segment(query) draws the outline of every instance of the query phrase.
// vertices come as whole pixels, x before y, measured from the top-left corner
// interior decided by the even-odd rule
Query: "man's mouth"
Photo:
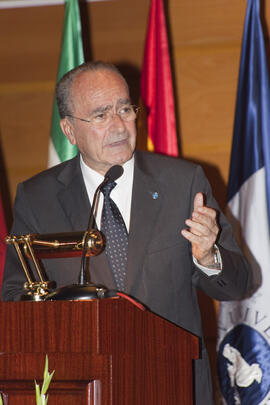
[[[109,143],[104,146],[108,147],[115,147],[120,146],[124,144],[128,141],[128,137],[125,137],[125,138],[109,142]]]

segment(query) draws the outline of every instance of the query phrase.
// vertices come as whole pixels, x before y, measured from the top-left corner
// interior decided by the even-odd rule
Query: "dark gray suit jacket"
[[[200,167],[182,160],[136,151],[129,240],[127,274],[125,291],[146,305],[150,310],[201,337],[202,333],[200,313],[197,301],[197,288],[201,289],[210,296],[218,300],[234,300],[242,298],[251,285],[251,272],[233,238],[231,228],[223,214],[219,213],[219,222],[221,229],[217,242],[222,256],[223,269],[220,275],[209,277],[194,266],[189,242],[182,237],[180,232],[185,226],[185,219],[190,217],[193,207],[194,196],[199,191],[205,193],[207,205],[219,209],[212,195],[211,189]],[[79,163],[79,156],[44,172],[19,185],[15,205],[13,234],[38,233],[50,233],[85,230],[88,222],[90,206]],[[13,247],[8,247],[2,294],[3,300],[13,300],[19,297],[25,279]],[[56,281],[57,286],[67,285],[77,282],[80,266],[80,258],[54,259],[43,261],[48,278]],[[197,404],[211,404],[211,383],[207,355],[202,341],[202,359],[195,362]],[[114,280],[108,265],[105,253],[90,259],[91,278],[93,282],[102,284],[111,289],[115,288]]]

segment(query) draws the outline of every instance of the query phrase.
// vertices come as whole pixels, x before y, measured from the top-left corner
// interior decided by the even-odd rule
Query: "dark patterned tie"
[[[114,276],[117,287],[118,290],[123,291],[125,279],[127,262],[128,240],[128,233],[122,216],[117,206],[110,197],[111,190],[116,186],[116,182],[109,182],[102,187],[101,190],[104,195],[104,201],[101,222],[101,229],[105,236],[106,242],[105,252]]]

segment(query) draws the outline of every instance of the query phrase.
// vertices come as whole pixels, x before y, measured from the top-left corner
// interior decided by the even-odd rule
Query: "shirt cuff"
[[[220,252],[218,247],[215,243],[214,247],[215,251],[214,263],[210,265],[206,266],[208,267],[202,265],[198,263],[197,259],[193,256],[192,255],[194,264],[208,276],[219,275],[222,270],[222,260]]]

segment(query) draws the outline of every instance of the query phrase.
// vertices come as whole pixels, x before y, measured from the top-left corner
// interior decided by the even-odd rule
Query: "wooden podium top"
[[[140,345],[143,351],[145,346],[145,339],[149,339],[152,332],[151,342],[166,347],[168,351],[174,351],[179,342],[187,341],[189,346],[189,355],[193,358],[198,358],[197,337],[147,310],[142,310],[124,298],[114,297],[99,300],[79,301],[26,302],[10,302],[0,303],[0,317],[1,321],[0,336],[0,352],[4,353],[25,352],[58,352],[111,353],[115,351],[125,353],[132,353],[134,345]]]

